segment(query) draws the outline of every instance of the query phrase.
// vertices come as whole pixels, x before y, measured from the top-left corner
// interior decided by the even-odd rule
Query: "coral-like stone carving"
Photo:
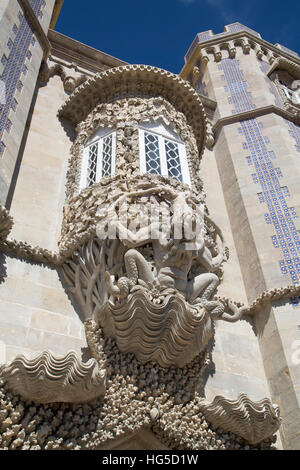
[[[202,410],[203,399],[198,391],[203,387],[202,373],[209,362],[209,356],[207,352],[202,353],[184,368],[171,367],[166,369],[153,362],[142,364],[131,354],[122,354],[113,340],[104,337],[100,329],[95,322],[90,320],[85,323],[88,345],[98,363],[107,363],[107,387],[105,395],[86,403],[58,403],[40,404],[27,402],[7,391],[3,378],[0,372],[0,449],[39,450],[94,450],[118,448],[118,440],[124,441],[128,435],[135,434],[150,427],[163,448],[183,450],[222,450],[249,449],[253,450],[274,449],[275,436],[271,436],[266,440],[258,444],[252,445],[237,435],[211,425]]]
[[[93,359],[83,364],[73,352],[62,358],[55,358],[48,351],[33,360],[20,357],[0,369],[0,448],[45,449],[97,449],[129,433],[135,433],[150,425],[161,441],[173,448],[201,449],[208,448],[236,448],[239,435],[253,446],[268,439],[262,446],[268,448],[279,425],[279,412],[267,399],[254,403],[243,395],[233,402],[218,396],[211,405],[203,401],[203,372],[210,359],[208,344],[214,333],[213,320],[238,321],[249,309],[226,299],[218,299],[215,295],[222,276],[222,264],[229,257],[221,231],[209,217],[205,205],[199,173],[199,163],[205,144],[213,145],[213,128],[207,120],[199,97],[187,82],[168,72],[148,66],[125,66],[106,71],[88,80],[75,68],[60,70],[66,91],[73,92],[59,112],[59,116],[68,119],[77,126],[77,137],[72,148],[67,179],[67,199],[58,254],[13,240],[1,242],[1,249],[25,258],[61,265],[66,286],[75,300],[85,324],[87,340]],[[149,122],[161,122],[177,134],[185,146],[192,189],[175,179],[154,175],[141,175],[139,164],[139,125]],[[101,127],[113,129],[116,135],[115,176],[106,178],[80,191],[79,182],[83,161],[83,150],[89,138]],[[39,405],[25,404],[11,394],[16,394]],[[58,70],[56,64],[53,70],[42,70],[41,79]],[[214,59],[221,60],[223,51],[213,48]],[[250,46],[243,42],[243,52],[250,52]],[[224,436],[224,431],[237,434]],[[217,426],[222,429],[215,432],[212,428]],[[76,89],[81,80],[86,82]]]
[[[14,239],[7,239],[3,241],[0,240],[0,250],[5,253],[12,254],[17,257],[25,260],[29,260],[40,263],[44,263],[51,264],[55,266],[60,265],[64,260],[63,256],[61,256],[59,252],[54,252],[38,246],[33,246],[26,242],[22,241],[18,241]]]
[[[0,242],[6,239],[10,232],[13,225],[13,220],[6,209],[0,204]]]
[[[216,427],[222,428],[223,430],[233,432],[252,444],[256,444],[270,437],[278,430],[281,421],[278,405],[273,405],[269,399],[265,398],[257,402],[252,401],[246,394],[240,394],[237,400],[229,400],[221,396],[216,396],[212,403],[203,402],[201,405],[201,410],[205,415],[208,421]]]
[[[89,401],[97,397],[104,395],[105,391],[106,374],[105,370],[99,368],[98,364],[94,359],[90,359],[88,362],[84,363],[78,359],[75,353],[71,352],[64,357],[60,358],[54,357],[50,352],[46,351],[34,359],[30,360],[22,356],[17,357],[8,365],[3,367],[1,371],[1,376],[5,379],[7,389],[27,400],[31,400],[40,403],[68,402],[72,403]]]

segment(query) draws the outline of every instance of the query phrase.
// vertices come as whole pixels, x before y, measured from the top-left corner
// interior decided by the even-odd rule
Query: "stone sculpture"
[[[115,339],[122,352],[133,352],[144,362],[157,359],[161,366],[183,366],[205,348],[213,333],[212,321],[216,319],[235,321],[241,317],[244,309],[229,303],[230,313],[226,313],[221,301],[212,300],[220,280],[220,268],[228,255],[221,232],[205,213],[199,199],[189,188],[182,186],[182,191],[177,191],[166,181],[158,183],[154,178],[149,185],[147,178],[140,177],[126,180],[127,191],[120,192],[120,180],[112,181],[106,189],[108,198],[98,211],[97,238],[90,239],[75,256],[64,264],[62,269],[68,286],[81,310],[82,318],[97,319],[105,334]],[[126,227],[122,222],[120,211],[126,209]],[[189,224],[190,234],[185,238],[184,225]],[[163,221],[153,215],[158,214],[160,209],[165,217]],[[217,246],[217,237],[222,241],[221,250]],[[134,225],[136,230],[129,229]],[[113,234],[115,239],[108,238]]]
[[[214,321],[235,322],[258,307],[263,299],[249,307],[215,296],[222,277],[222,266],[229,256],[221,231],[209,216],[199,176],[199,163],[205,144],[212,145],[212,129],[206,118],[199,96],[188,83],[169,73],[153,67],[134,65],[110,69],[87,80],[76,88],[59,111],[59,116],[70,120],[76,127],[77,136],[72,147],[67,177],[66,200],[58,254],[6,239],[8,226],[5,221],[5,237],[0,235],[2,251],[14,251],[24,258],[51,263],[58,269],[84,323],[91,359],[84,364],[73,352],[62,358],[57,358],[46,352],[31,361],[21,356],[0,370],[0,396],[3,405],[0,411],[0,448],[98,449],[129,433],[134,434],[150,426],[162,442],[170,448],[199,449],[216,448],[221,449],[242,447],[270,448],[273,436],[280,424],[278,407],[274,408],[268,398],[256,403],[243,394],[234,402],[218,396],[210,405],[203,398],[203,373],[210,360],[209,344],[214,338]],[[139,173],[139,124],[150,121],[163,123],[174,132],[185,145],[191,188],[171,177]],[[89,138],[101,127],[116,130],[116,170],[114,176],[106,177],[86,188],[81,188],[79,184],[83,161],[83,150]],[[23,401],[33,400],[41,408],[29,407]],[[64,77],[69,91],[76,83]],[[70,408],[65,418],[60,404]],[[81,402],[87,402],[83,413]],[[18,411],[10,412],[14,407],[16,402]],[[53,421],[45,423],[45,416]]]
[[[280,424],[279,409],[278,405],[272,405],[269,399],[264,399],[257,402],[250,400],[248,396],[244,394],[240,394],[237,400],[228,400],[221,396],[216,396],[212,403],[203,402],[201,408],[207,418],[214,426],[219,427],[225,430],[233,432],[242,437],[252,444],[257,444],[277,431]]]
[[[79,403],[83,401],[89,401],[105,394],[105,387],[106,375],[105,370],[99,368],[98,364],[94,359],[90,359],[86,364],[79,360],[75,353],[71,352],[65,356],[60,358],[53,356],[50,352],[46,351],[34,359],[30,360],[23,356],[20,356],[13,360],[8,366],[4,366],[1,371],[1,375],[6,381],[7,389],[19,395],[26,400],[32,400],[38,403],[53,403],[58,402]]]

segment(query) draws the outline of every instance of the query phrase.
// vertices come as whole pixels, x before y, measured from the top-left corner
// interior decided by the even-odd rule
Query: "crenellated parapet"
[[[197,34],[185,57],[186,66],[191,63],[195,63],[196,59],[200,59],[201,63],[205,64],[210,61],[214,61],[218,62],[224,58],[234,58],[241,54],[255,54],[259,60],[265,60],[272,64],[276,58],[292,58],[299,61],[298,54],[278,44],[273,45],[261,38],[260,34],[245,26],[235,22],[234,24],[225,26],[223,33],[215,34],[211,31]]]
[[[211,30],[197,35],[185,57],[185,64],[181,72],[180,76],[188,81],[199,95],[204,103],[208,99],[215,102],[215,111],[209,112],[208,121],[208,133],[207,146],[209,150],[213,148],[220,130],[225,126],[242,120],[254,118],[269,114],[275,114],[297,125],[299,124],[299,74],[300,60],[298,54],[278,44],[273,45],[262,39],[258,33],[238,23],[226,26],[224,33],[214,34]],[[236,110],[232,110],[228,104],[232,104],[232,98],[236,101]],[[239,102],[244,103],[241,107],[237,106]],[[227,94],[234,94],[233,98]],[[234,81],[238,82],[235,88]],[[262,89],[266,89],[263,94]]]

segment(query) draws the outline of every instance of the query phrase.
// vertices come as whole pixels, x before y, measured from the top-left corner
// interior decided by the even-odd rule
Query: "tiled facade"
[[[282,251],[283,258],[279,262],[279,266],[283,275],[288,275],[294,285],[299,285],[300,277],[300,240],[299,233],[294,224],[294,220],[300,218],[295,209],[289,205],[290,192],[288,187],[281,185],[282,170],[276,164],[276,156],[272,146],[272,142],[268,136],[264,135],[263,124],[256,118],[240,121],[239,135],[243,136],[242,150],[247,150],[250,155],[246,157],[253,182],[260,186],[257,192],[260,204],[265,204],[268,211],[264,215],[266,223],[274,226],[275,232],[270,241],[274,246]],[[233,104],[232,115],[245,111],[249,111],[256,108],[243,73],[239,65],[239,61],[235,59],[224,59],[218,68],[224,72],[225,85],[224,90],[228,95],[228,103]],[[299,140],[300,130],[298,126],[288,121],[290,128],[290,133],[294,138]]]
[[[5,146],[2,137],[5,131],[9,132],[12,123],[8,116],[9,116],[11,108],[15,112],[18,103],[15,98],[15,94],[16,90],[21,91],[23,86],[22,80],[27,72],[27,67],[26,62],[30,61],[32,54],[30,49],[35,45],[36,39],[32,28],[27,18],[21,10],[18,13],[19,24],[14,24],[11,32],[11,36],[8,38],[7,45],[9,52],[8,57],[3,53],[1,60],[3,67],[1,75],[1,79],[4,83],[6,92],[5,97],[5,103],[1,105],[0,116],[0,156],[4,152]],[[45,0],[31,0],[31,5],[36,15],[41,18],[43,8],[45,7]]]

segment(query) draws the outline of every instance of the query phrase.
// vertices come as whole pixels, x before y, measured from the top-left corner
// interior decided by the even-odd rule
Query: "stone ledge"
[[[219,133],[223,126],[233,124],[242,121],[255,118],[266,115],[271,114],[275,114],[297,124],[300,122],[299,118],[291,113],[275,105],[267,105],[269,106],[262,107],[255,109],[231,115],[221,118],[217,120],[213,127],[213,133]]]

